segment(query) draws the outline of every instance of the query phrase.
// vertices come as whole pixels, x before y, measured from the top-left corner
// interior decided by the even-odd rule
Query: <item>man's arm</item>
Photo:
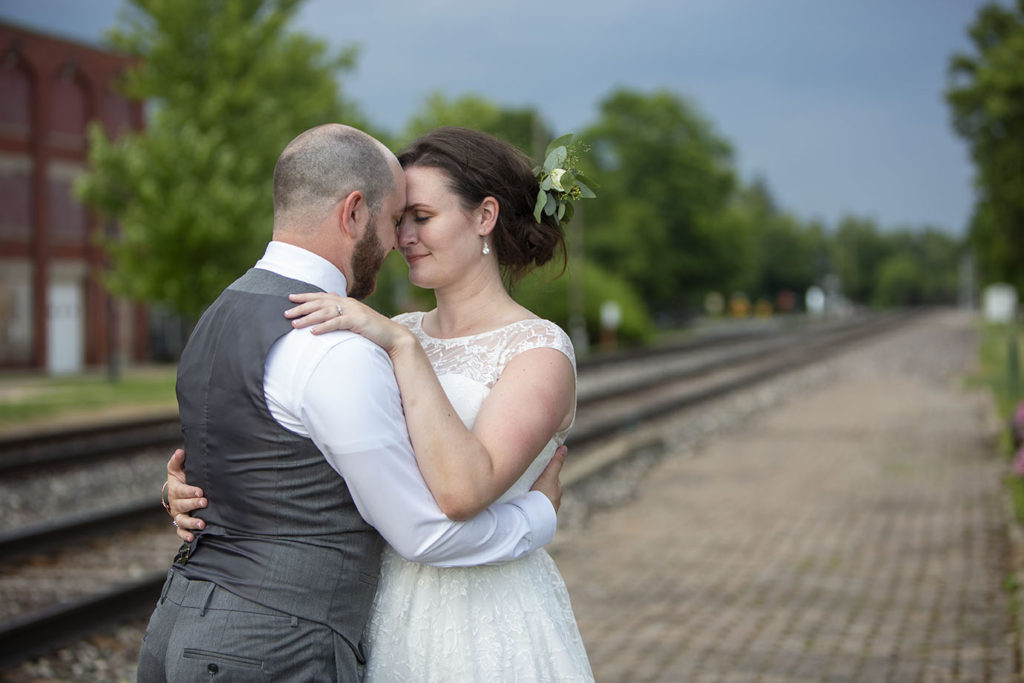
[[[345,339],[333,343],[306,378],[296,377],[295,396],[301,397],[294,410],[308,434],[346,483],[359,511],[405,559],[442,566],[466,566],[510,561],[551,542],[557,521],[552,501],[542,492],[532,491],[507,503],[493,505],[465,522],[452,522],[441,511],[420,474],[406,429],[399,391],[388,356],[379,347],[357,336],[347,334]],[[273,359],[268,359],[267,380],[270,388]]]

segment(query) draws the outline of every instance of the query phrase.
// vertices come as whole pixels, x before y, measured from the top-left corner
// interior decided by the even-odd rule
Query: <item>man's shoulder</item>
[[[321,398],[329,398],[338,390],[356,390],[360,392],[373,392],[382,391],[389,396],[397,391],[397,384],[389,356],[383,349],[357,334],[349,332],[332,332],[321,335],[312,335],[307,328],[289,331],[275,345],[267,359],[264,382],[270,394],[294,397],[280,399],[283,404],[303,396],[317,401]]]
[[[308,329],[295,329],[286,334],[281,341],[282,348],[287,348],[290,353],[297,354],[308,362],[318,365],[323,363],[338,364],[346,364],[364,362],[380,363],[385,361],[390,367],[390,357],[381,347],[358,334],[347,331],[334,331],[314,336]]]

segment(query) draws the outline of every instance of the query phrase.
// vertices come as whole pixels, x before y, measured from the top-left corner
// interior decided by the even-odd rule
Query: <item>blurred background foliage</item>
[[[969,143],[976,166],[979,199],[966,241],[937,226],[883,226],[865,215],[849,215],[832,227],[777,206],[766,178],[741,179],[730,143],[689,99],[679,93],[618,88],[607,94],[587,128],[577,131],[589,147],[583,169],[599,183],[598,199],[585,202],[568,234],[573,259],[560,278],[561,261],[528,277],[515,289],[515,297],[538,314],[569,327],[571,286],[582,287],[586,327],[592,340],[598,338],[601,303],[616,300],[623,313],[619,339],[628,344],[648,340],[658,329],[678,326],[703,312],[708,295],[764,302],[778,311],[800,310],[806,289],[818,285],[858,306],[895,306],[955,303],[961,261],[970,255],[980,267],[980,283],[1003,279],[1024,286],[1024,98],[1024,0],[1015,9],[986,6],[968,31],[978,52],[951,58],[948,97],[956,129]],[[147,129],[111,142],[98,127],[91,130],[91,170],[76,187],[83,200],[118,226],[106,239],[111,258],[110,286],[119,294],[160,304],[193,321],[216,295],[260,256],[272,227],[271,182],[276,155],[295,134],[320,122],[341,121],[366,129],[397,151],[420,134],[440,125],[463,125],[499,135],[537,160],[549,140],[567,131],[550,131],[538,109],[507,107],[473,94],[430,94],[401,131],[380,130],[345,93],[345,80],[358,61],[355,46],[333,55],[325,43],[288,28],[301,0],[130,0],[110,42],[140,60],[122,84],[127,95],[148,102]],[[386,313],[433,306],[432,295],[409,285],[403,260],[393,254],[387,259],[371,303]]]
[[[1024,292],[1024,198],[1024,0],[1016,0],[1011,7],[992,2],[982,8],[967,32],[975,52],[953,56],[949,68],[950,86],[947,92],[947,100],[952,111],[955,130],[967,141],[976,170],[975,183],[978,195],[969,234],[980,267],[987,279],[1003,281],[1015,285],[1019,292]]]

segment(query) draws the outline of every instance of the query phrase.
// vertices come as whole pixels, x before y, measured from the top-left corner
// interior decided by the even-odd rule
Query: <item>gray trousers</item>
[[[189,580],[172,568],[145,634],[139,656],[137,680],[141,683],[200,681],[218,683],[237,681],[334,681],[342,683],[355,683],[360,680],[362,668],[348,643],[327,626],[270,609],[239,597],[209,582]]]

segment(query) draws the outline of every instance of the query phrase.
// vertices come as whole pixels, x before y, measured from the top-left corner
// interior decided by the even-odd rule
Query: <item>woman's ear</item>
[[[496,224],[500,208],[498,202],[494,197],[488,196],[483,199],[476,212],[479,221],[478,228],[478,235],[485,236],[492,232]]]

